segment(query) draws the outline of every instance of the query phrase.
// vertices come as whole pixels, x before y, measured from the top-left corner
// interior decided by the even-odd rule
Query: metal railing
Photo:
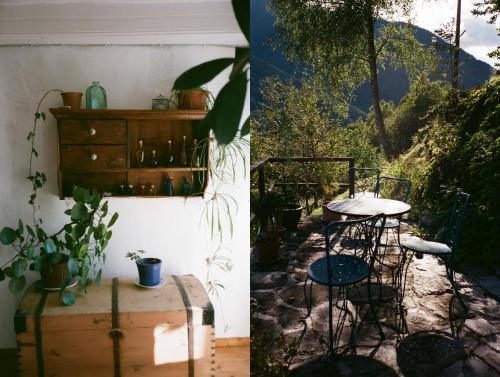
[[[264,197],[266,191],[265,168],[268,164],[275,163],[281,163],[285,164],[290,163],[302,163],[321,162],[344,163],[348,164],[347,170],[348,172],[348,182],[343,182],[338,185],[341,187],[348,188],[350,197],[354,196],[354,173],[355,161],[354,157],[269,157],[258,162],[251,166],[250,170],[251,178],[257,171],[257,184],[259,195],[259,199]],[[303,183],[293,183],[294,186],[306,185],[310,186],[319,185],[319,182],[305,182]],[[287,183],[278,183],[274,186],[281,186],[288,185]],[[251,221],[253,222],[255,216],[251,213]]]

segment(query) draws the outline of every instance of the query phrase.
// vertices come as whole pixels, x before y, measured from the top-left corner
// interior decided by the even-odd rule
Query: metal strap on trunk
[[[193,316],[192,307],[187,293],[182,283],[178,277],[172,274],[172,278],[173,278],[178,288],[183,300],[186,309],[188,326],[187,328],[188,336],[188,358],[189,356],[188,365],[188,372],[189,377],[194,377],[194,364],[193,331]]]
[[[122,333],[119,327],[119,316],[118,293],[118,289],[119,281],[116,277],[112,279],[112,328],[110,331],[110,335],[113,341],[114,365],[114,377],[121,377],[120,354],[120,340]]]
[[[47,299],[48,293],[47,291],[43,290],[41,294],[40,300],[35,310],[34,317],[35,332],[36,346],[36,352],[38,375],[40,377],[44,377],[45,375],[44,368],[44,364],[42,342],[42,337],[41,320],[44,307]]]

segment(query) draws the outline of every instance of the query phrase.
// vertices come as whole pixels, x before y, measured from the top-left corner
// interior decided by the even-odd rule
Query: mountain
[[[287,80],[291,78],[294,71],[301,71],[302,66],[287,61],[280,49],[273,50],[270,41],[270,37],[277,38],[274,28],[275,16],[266,9],[267,0],[251,0],[251,109],[255,109],[261,98],[258,88],[263,78],[270,76],[276,76]],[[403,70],[386,65],[385,69],[379,69],[379,86],[381,99],[398,104],[401,98],[407,93],[409,86],[407,76]],[[486,63],[478,60],[461,48],[460,56],[461,60],[461,70],[460,83],[462,87],[469,88],[478,86],[489,80],[493,68]],[[351,107],[351,119],[355,119],[360,115],[365,117],[372,102],[368,80],[355,91],[356,98]],[[434,34],[428,30],[416,27],[415,38],[423,44],[430,45]],[[438,52],[445,58],[446,51]],[[439,43],[445,43],[441,39]],[[378,28],[382,27],[381,23]]]

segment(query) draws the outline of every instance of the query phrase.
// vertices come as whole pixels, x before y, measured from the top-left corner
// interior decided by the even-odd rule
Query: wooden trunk
[[[151,377],[214,376],[214,314],[212,305],[201,283],[192,275],[180,276],[165,276],[166,285],[155,289],[146,289],[135,286],[132,280],[120,279],[104,280],[99,288],[94,286],[89,287],[86,295],[79,297],[74,305],[68,307],[61,304],[58,293],[48,293],[32,286],[27,290],[16,312],[15,320],[21,376],[26,377],[114,377],[142,376]]]

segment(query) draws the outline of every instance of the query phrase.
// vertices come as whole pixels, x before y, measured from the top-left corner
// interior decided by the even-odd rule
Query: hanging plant
[[[66,289],[72,282],[77,282],[80,291],[85,291],[92,281],[99,285],[106,257],[105,250],[112,235],[111,228],[118,218],[117,212],[111,215],[108,208],[108,204],[99,193],[92,193],[84,188],[76,187],[72,190],[75,203],[72,208],[65,211],[70,220],[58,231],[50,235],[42,228],[43,220],[36,215],[39,208],[37,202],[38,192],[48,180],[43,172],[33,171],[33,159],[38,157],[38,152],[35,148],[35,138],[39,119],[46,120],[46,114],[39,111],[43,101],[51,92],[63,92],[57,88],[47,92],[41,99],[35,112],[33,129],[27,136],[31,148],[29,160],[29,175],[27,179],[31,182],[32,192],[28,202],[32,208],[32,225],[25,225],[20,218],[15,227],[5,226],[0,232],[0,243],[13,249],[15,253],[7,262],[0,267],[0,282],[9,277],[9,289],[14,294],[21,292],[26,286],[26,272],[35,271],[40,273],[45,283],[56,286],[44,286],[48,288],[61,288],[60,295],[64,304],[71,305],[75,302],[74,292]],[[54,275],[59,278],[59,282],[53,283]]]

